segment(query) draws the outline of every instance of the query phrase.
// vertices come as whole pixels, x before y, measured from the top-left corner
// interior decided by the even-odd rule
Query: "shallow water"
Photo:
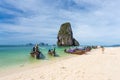
[[[45,60],[49,60],[47,61],[52,60],[54,60],[56,58],[60,58],[64,56],[68,56],[68,54],[64,53],[64,49],[69,47],[62,47],[49,46],[45,46],[39,47],[40,51],[44,54],[45,58],[44,60],[37,60],[31,57],[30,54],[31,51],[33,46],[0,46],[0,69],[7,68],[14,66],[21,66],[27,64],[31,64],[37,62],[43,62]],[[56,52],[58,56],[59,54],[59,57],[54,57],[47,54],[47,53],[49,49],[53,49],[54,47],[56,48]]]

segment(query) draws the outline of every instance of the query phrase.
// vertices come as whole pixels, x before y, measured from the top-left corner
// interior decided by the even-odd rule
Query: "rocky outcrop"
[[[75,46],[79,46],[79,42],[75,39],[73,37],[73,45]]]
[[[73,37],[72,29],[70,23],[65,23],[63,24],[62,24],[58,33],[57,40],[58,38],[57,45],[60,46],[79,46],[79,42],[75,39]]]

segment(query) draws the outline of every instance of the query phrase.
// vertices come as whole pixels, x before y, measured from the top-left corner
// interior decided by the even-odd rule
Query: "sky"
[[[120,44],[120,34],[119,36],[120,30],[120,9],[120,0],[1,0],[0,3],[0,44],[19,44],[34,43],[38,43],[43,42],[51,44],[56,44],[57,40],[57,35],[61,25],[62,24],[66,22],[70,22],[73,31],[73,35],[76,40],[78,40],[81,45],[87,45],[85,44],[96,45],[105,45]]]

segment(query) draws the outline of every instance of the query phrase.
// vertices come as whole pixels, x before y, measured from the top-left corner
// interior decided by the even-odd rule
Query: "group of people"
[[[55,56],[56,55],[55,48],[54,49],[50,49],[48,50],[48,54],[53,55],[51,56]]]
[[[37,43],[33,48],[31,53],[30,53],[32,57],[37,58],[35,59],[39,59],[43,57],[44,56],[40,50],[39,51],[39,47]],[[56,54],[55,47],[54,49],[50,49],[48,50],[48,54],[52,55],[50,56],[55,56]]]
[[[39,49],[39,47],[37,43],[33,48],[31,54],[31,56],[37,58],[35,59],[39,59],[41,52]]]

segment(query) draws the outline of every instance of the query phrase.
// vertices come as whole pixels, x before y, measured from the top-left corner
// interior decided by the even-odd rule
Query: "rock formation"
[[[73,35],[70,23],[65,23],[63,24],[62,24],[58,33],[57,40],[58,38],[57,45],[60,46],[79,46],[79,42],[75,39],[74,40]]]

